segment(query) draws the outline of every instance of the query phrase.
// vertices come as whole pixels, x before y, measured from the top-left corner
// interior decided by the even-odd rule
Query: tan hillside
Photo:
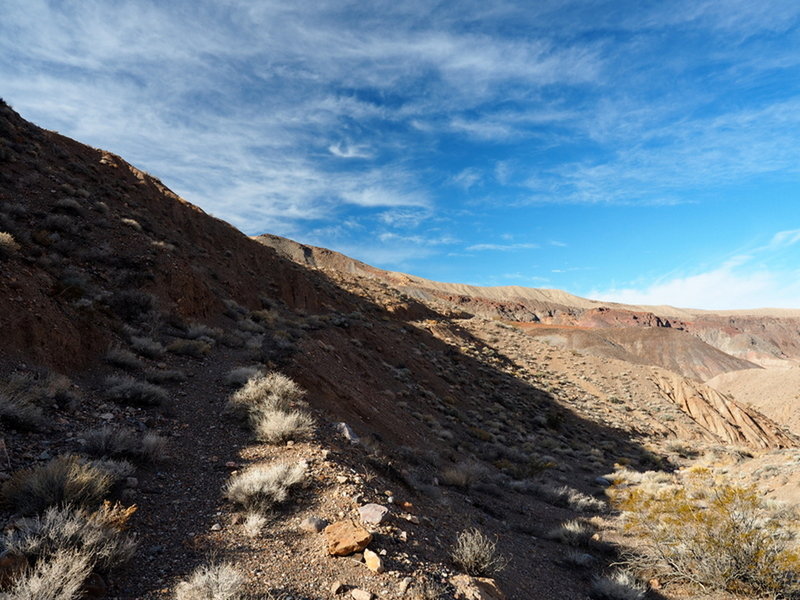
[[[736,399],[738,402],[750,405],[776,421],[785,425],[796,434],[800,434],[800,368],[796,367],[751,370],[750,369],[721,374],[707,382],[709,386]]]

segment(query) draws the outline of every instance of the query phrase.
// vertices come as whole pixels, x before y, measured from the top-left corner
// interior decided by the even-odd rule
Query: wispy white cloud
[[[483,243],[467,246],[466,251],[494,251],[507,252],[528,249],[532,249],[539,248],[539,244],[532,243],[497,244],[490,243]]]
[[[686,308],[717,309],[792,308],[800,308],[800,269],[786,269],[772,263],[774,252],[789,243],[793,244],[800,240],[800,230],[780,232],[772,238],[773,243],[756,248],[748,254],[735,254],[716,267],[692,274],[673,274],[648,283],[637,285],[592,290],[586,295],[594,299],[632,304],[657,305],[669,305]]]

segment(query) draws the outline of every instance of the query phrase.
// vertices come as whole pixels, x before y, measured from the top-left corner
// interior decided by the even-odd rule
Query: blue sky
[[[27,119],[89,144],[110,150],[157,176],[182,196],[249,234],[270,232],[344,252],[375,265],[444,281],[556,288],[603,299],[707,308],[800,307],[800,4],[794,1],[754,2],[750,0],[466,2],[328,2],[298,3],[246,0],[147,2],[3,0],[0,22],[0,95]]]

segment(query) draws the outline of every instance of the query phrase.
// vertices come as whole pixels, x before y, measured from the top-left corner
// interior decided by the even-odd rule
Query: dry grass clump
[[[546,484],[532,483],[528,485],[528,491],[540,497],[546,502],[553,505],[572,509],[578,512],[604,512],[607,508],[606,503],[599,499],[588,495],[566,485],[556,487]]]
[[[107,352],[104,359],[110,365],[129,370],[138,370],[144,367],[144,363],[140,360],[131,352],[118,346],[112,346]]]
[[[750,596],[800,594],[800,548],[794,540],[797,532],[797,517],[785,509],[777,511],[754,486],[742,487],[713,477],[709,470],[697,469],[687,475],[681,484],[649,490],[641,486],[615,491],[614,496],[616,507],[623,511],[628,532],[639,537],[638,553],[627,558],[629,566],[650,576],[656,576],[663,580],[697,584],[703,588],[720,590]]]
[[[194,357],[192,358],[202,359],[210,353],[212,348],[211,344],[202,340],[181,339],[172,341],[165,349],[172,353],[180,355]]]
[[[162,357],[165,352],[164,346],[160,343],[148,337],[144,337],[132,336],[130,340],[131,346],[136,353],[146,358],[155,359]]]
[[[70,504],[78,506],[97,506],[107,494],[113,483],[113,477],[107,471],[92,465],[81,462],[77,456],[66,455],[54,458],[44,465],[15,472],[0,488],[0,497],[4,505],[12,510],[27,515],[40,513],[52,506],[64,506]]]
[[[107,387],[106,392],[108,399],[113,401],[136,406],[156,406],[161,404],[167,399],[168,395],[166,390],[156,385],[128,377],[120,376],[109,376],[105,381]]]
[[[291,489],[305,480],[307,465],[304,461],[292,464],[284,463],[257,465],[232,476],[225,488],[225,497],[235,504],[252,511],[264,511],[287,500]]]
[[[2,596],[3,600],[75,600],[83,596],[82,588],[91,571],[91,562],[85,554],[73,551],[62,551],[53,556],[50,560],[39,562],[34,569],[26,573],[18,580]]]
[[[261,533],[267,522],[267,519],[261,514],[256,512],[252,512],[247,514],[242,525],[245,535],[252,538],[258,537]]]
[[[575,547],[586,547],[591,545],[592,539],[597,530],[593,524],[583,519],[574,519],[566,522],[548,531],[545,535],[546,538],[563,544]]]
[[[175,591],[175,600],[239,600],[242,596],[242,592],[244,584],[244,577],[232,566],[228,564],[219,564],[217,565],[207,565],[199,567],[193,572],[188,581],[179,583]]]
[[[263,374],[261,368],[257,366],[244,366],[242,367],[234,368],[227,374],[224,381],[226,385],[233,386],[241,386],[247,383],[248,380]]]
[[[479,463],[475,462],[462,462],[441,471],[441,480],[442,484],[453,487],[458,487],[464,489],[468,489],[475,484],[485,478],[487,472],[485,467]]]
[[[264,375],[258,374],[248,379],[246,383],[230,397],[228,405],[232,411],[245,415],[270,410],[287,411],[291,410],[293,403],[299,402],[306,393],[290,378],[278,372],[271,372]]]
[[[116,314],[126,321],[133,321],[141,319],[153,312],[156,308],[156,298],[151,294],[137,290],[122,290],[115,293],[111,298],[109,304]]]
[[[181,337],[192,340],[202,340],[211,343],[221,337],[222,333],[220,329],[213,328],[207,325],[200,323],[190,323],[185,329]]]
[[[641,600],[646,594],[646,587],[640,582],[629,571],[619,570],[608,576],[598,576],[593,578],[590,592],[590,596],[597,600]]]
[[[304,392],[291,378],[276,372],[271,372],[265,375],[257,373],[250,377],[242,387],[231,395],[227,409],[240,416],[248,419],[258,439],[268,443],[279,443],[292,439],[297,439],[308,435],[313,431],[314,419],[306,412],[292,407],[303,399]]]
[[[91,512],[84,509],[71,507],[51,507],[40,516],[19,520],[14,531],[7,535],[3,541],[7,553],[26,557],[31,564],[37,561],[48,561],[64,551],[73,551],[87,557],[93,568],[103,571],[107,571],[130,560],[136,551],[136,541],[122,532],[127,526],[127,522],[136,510],[135,506],[127,508],[106,502],[99,510]]]
[[[16,241],[13,235],[7,232],[0,232],[0,257],[5,257],[13,255],[21,249],[21,246]]]
[[[163,458],[166,448],[166,439],[154,433],[150,432],[140,435],[132,429],[126,428],[115,429],[110,427],[104,427],[97,430],[91,431],[83,436],[86,442],[84,449],[87,454],[94,457],[113,458],[127,458],[141,462],[154,462]]]
[[[476,528],[459,532],[456,543],[451,552],[451,557],[454,563],[468,575],[480,577],[493,577],[508,565],[508,560],[496,550],[496,543]]]
[[[305,411],[293,410],[288,412],[278,411],[264,411],[259,413],[253,424],[256,437],[259,441],[274,444],[280,443],[290,440],[296,440],[310,435],[313,431],[314,419]]]
[[[35,396],[31,394],[29,390],[14,385],[2,384],[0,388],[0,421],[9,426],[25,430],[36,430],[44,426],[44,419],[42,411],[35,401]]]

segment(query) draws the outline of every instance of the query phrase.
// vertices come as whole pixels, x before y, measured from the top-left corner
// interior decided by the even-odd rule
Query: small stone
[[[335,425],[336,430],[346,439],[352,444],[358,444],[360,440],[359,436],[355,434],[355,433],[350,426],[343,422],[340,422]]]
[[[111,413],[104,413],[100,415],[100,418],[104,420],[112,420],[114,417],[115,416]]]
[[[398,535],[398,539],[403,542],[407,542],[408,539],[408,535],[406,531],[402,530],[401,530]]]
[[[597,477],[594,481],[595,484],[604,487],[608,487],[612,485],[612,482],[608,479],[604,477]]]
[[[388,512],[388,508],[379,504],[371,503],[362,506],[358,508],[360,519],[362,523],[376,525],[382,522]]]
[[[351,590],[351,597],[355,600],[373,600],[373,594],[368,591],[356,588],[356,589]]]
[[[330,591],[332,595],[337,595],[345,591],[345,586],[341,581],[335,580],[330,587]]]
[[[398,591],[400,595],[404,595],[407,591],[410,586],[413,582],[413,579],[410,577],[406,577],[401,580],[398,586]]]
[[[312,533],[318,533],[325,529],[329,523],[325,520],[320,518],[311,516],[304,519],[300,524],[300,529],[307,532]]]
[[[367,567],[372,571],[379,574],[385,571],[382,560],[378,554],[367,548],[364,551],[364,561]]]
[[[451,578],[450,582],[455,588],[455,596],[456,600],[506,600],[506,596],[497,586],[495,581],[489,578],[473,577],[466,575],[458,575]]]
[[[328,553],[335,556],[346,556],[362,550],[371,542],[372,536],[367,530],[351,521],[338,521],[327,526],[324,531],[328,542]]]
[[[238,464],[236,462],[232,461],[228,461],[225,463],[225,467],[230,468],[237,468],[238,466]]]
[[[212,531],[220,531],[222,528],[220,524],[218,523],[216,523],[212,525],[210,529]]]

